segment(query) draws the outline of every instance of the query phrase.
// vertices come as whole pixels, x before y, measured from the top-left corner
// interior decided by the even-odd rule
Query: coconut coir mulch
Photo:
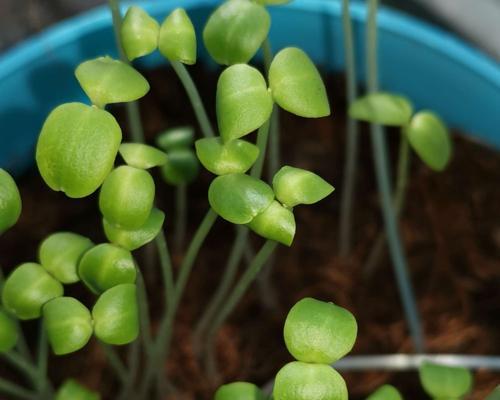
[[[359,326],[358,340],[352,354],[381,354],[413,351],[387,252],[375,273],[368,277],[363,272],[363,263],[381,226],[381,220],[367,129],[363,126],[354,218],[353,251],[347,259],[338,258],[338,220],[344,156],[345,120],[345,99],[342,77],[327,78],[334,118],[306,120],[281,112],[282,162],[313,170],[335,185],[335,193],[317,205],[296,208],[297,234],[292,248],[279,247],[270,278],[274,296],[265,296],[264,285],[254,285],[219,334],[217,345],[220,368],[224,381],[247,380],[263,385],[290,359],[282,339],[282,326],[288,309],[301,297],[310,296],[333,301],[351,310],[356,316]],[[500,354],[500,171],[500,155],[457,135],[454,140],[454,156],[449,168],[443,173],[431,172],[414,156],[406,207],[401,219],[401,229],[419,307],[424,323],[429,353]],[[35,260],[37,245],[47,234],[58,230],[71,230],[88,235],[97,242],[105,240],[101,231],[96,195],[80,200],[71,200],[48,189],[34,169],[19,180],[24,206],[19,224],[0,239],[0,257],[5,272],[22,262]],[[215,388],[206,379],[192,352],[190,340],[191,330],[215,288],[234,236],[234,228],[228,223],[219,220],[207,239],[188,285],[177,320],[172,353],[167,364],[172,383],[179,389],[175,399],[211,399]],[[153,142],[154,136],[166,127],[196,123],[185,93],[172,72],[160,70],[146,74],[153,88],[141,104],[147,141]],[[50,360],[50,374],[57,384],[69,375],[102,392],[106,398],[113,399],[117,389],[102,352],[94,341],[75,355]],[[408,399],[425,399],[416,373],[385,373],[366,371],[345,374],[352,399],[361,399],[382,383],[396,384]],[[136,255],[145,273],[155,328],[162,306],[162,287],[154,247],[148,245]],[[208,208],[206,195],[211,176],[203,171],[198,181],[189,188],[189,237]],[[192,71],[206,104],[213,106],[217,74],[196,66]],[[158,199],[167,216],[165,226],[168,237],[172,239],[174,213],[173,190],[157,177]],[[476,384],[471,399],[483,399],[500,381],[500,374],[481,371],[475,374]],[[92,297],[78,285],[67,290],[92,305]],[[397,131],[387,131],[393,162],[397,148]],[[26,323],[28,335],[32,341],[36,333],[36,323]],[[113,110],[125,123],[123,108]],[[182,259],[182,252],[176,252],[173,257],[177,263]],[[255,249],[261,244],[260,238],[252,238]]]

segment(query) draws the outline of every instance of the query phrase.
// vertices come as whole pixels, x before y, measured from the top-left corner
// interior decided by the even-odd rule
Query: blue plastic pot
[[[441,114],[449,124],[466,132],[473,138],[500,149],[500,68],[497,63],[454,37],[432,26],[396,12],[381,8],[379,16],[379,38],[380,82],[384,89],[402,93],[410,97],[417,108],[431,108]],[[73,75],[74,68],[83,60],[105,54],[116,55],[110,15],[107,9],[102,7],[65,21],[22,43],[0,57],[0,166],[18,174],[33,164],[33,152],[39,130],[49,111],[58,104],[68,101],[86,101]],[[330,70],[342,70],[344,66],[340,3],[333,0],[295,0],[290,5],[271,8],[273,23],[271,41],[275,50],[291,44],[306,50],[317,63]],[[167,13],[179,5],[186,8],[198,29],[202,28],[211,10],[220,1],[212,0],[169,0],[165,1],[144,1],[140,4],[157,19],[162,20]],[[352,9],[355,26],[357,56],[361,64],[359,70],[364,71],[363,49],[365,10],[364,4],[354,3]],[[157,56],[145,60],[149,67],[161,61]],[[204,51],[200,48],[200,59],[209,59]]]

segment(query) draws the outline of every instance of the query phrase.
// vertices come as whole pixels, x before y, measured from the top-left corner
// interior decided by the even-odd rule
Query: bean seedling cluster
[[[117,2],[110,0],[121,59],[106,55],[80,63],[74,74],[90,104],[72,102],[59,105],[46,118],[38,139],[35,158],[40,173],[47,186],[77,200],[97,192],[106,243],[97,243],[75,232],[53,232],[40,243],[37,262],[26,262],[16,267],[1,285],[0,332],[0,352],[31,378],[34,392],[0,380],[0,391],[22,399],[95,400],[101,397],[69,378],[55,392],[46,376],[46,339],[55,355],[71,354],[83,348],[94,335],[103,346],[123,388],[117,399],[151,399],[153,394],[160,398],[173,390],[164,370],[172,339],[172,332],[181,299],[202,244],[218,217],[235,225],[235,239],[220,283],[196,327],[192,344],[209,377],[217,377],[217,367],[213,352],[215,335],[279,245],[292,246],[296,233],[295,207],[317,203],[333,193],[334,187],[317,174],[297,166],[279,166],[279,111],[306,118],[328,117],[331,111],[327,93],[319,71],[304,50],[289,46],[274,54],[268,37],[272,19],[267,7],[285,4],[288,0],[227,0],[217,7],[208,19],[202,33],[203,44],[213,60],[223,68],[217,83],[215,106],[217,129],[213,128],[187,66],[197,63],[198,41],[194,25],[185,9],[175,9],[160,23],[138,6],[129,7],[122,21]],[[331,366],[352,351],[357,335],[357,324],[353,314],[336,304],[305,297],[291,308],[284,325],[284,342],[293,359],[276,373],[272,398],[276,400],[348,400],[348,389],[341,375]],[[378,90],[351,102],[349,112],[351,119],[402,128],[397,182],[392,201],[397,214],[401,211],[409,169],[410,147],[429,168],[442,172],[451,158],[451,142],[445,123],[432,111],[415,112],[408,98]],[[187,92],[203,137],[196,138],[194,127],[170,127],[156,137],[155,145],[144,143],[135,104],[151,90],[148,82],[130,63],[157,50],[171,65]],[[421,385],[432,399],[461,400],[471,390],[472,380],[469,370],[424,363],[420,370]],[[165,289],[164,309],[154,335],[149,321],[148,296],[140,267],[131,253],[152,242],[156,245]],[[156,207],[156,185],[152,170],[158,167],[164,182],[177,188],[175,246],[185,252],[176,274],[164,233],[165,212]],[[208,189],[208,210],[189,244],[183,249],[186,232],[186,187],[198,178],[200,165],[215,176]],[[7,172],[0,168],[0,234],[14,225],[21,214],[21,199],[16,184]],[[219,387],[214,400],[264,400],[270,397],[257,386],[247,382],[235,382]],[[18,321],[42,319],[37,366],[33,364]],[[127,103],[131,125],[135,128],[132,142],[123,142],[121,125],[105,107],[117,103]],[[91,307],[65,293],[65,286],[81,283],[93,296]],[[396,388],[386,384],[367,398],[371,400],[397,400],[403,398]],[[254,256],[248,238],[252,231],[266,240]],[[125,366],[113,346],[130,344],[128,362]],[[265,67],[261,70],[248,64],[261,51]],[[238,268],[245,252],[251,256],[246,268],[238,277]],[[263,169],[269,143],[269,170],[266,178]],[[386,238],[382,233],[372,252],[382,247]]]

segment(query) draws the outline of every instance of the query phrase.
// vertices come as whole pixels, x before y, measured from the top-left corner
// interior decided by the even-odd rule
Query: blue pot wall
[[[379,14],[379,46],[380,80],[382,88],[404,94],[411,98],[417,108],[432,108],[443,116],[449,124],[470,134],[475,139],[500,149],[500,65],[442,30],[382,7]],[[46,116],[54,106],[66,101],[86,101],[73,75],[74,68],[85,59],[107,54],[116,56],[110,16],[106,8],[102,7],[65,21],[22,43],[0,57],[0,166],[18,174],[33,164],[33,152],[39,130]],[[291,45],[302,47],[323,68],[342,71],[344,64],[340,3],[334,0],[294,0],[290,5],[271,8],[273,22],[270,37],[274,50]],[[176,7],[181,6],[187,9],[198,30],[202,28],[210,12],[219,0],[164,0],[158,1],[141,1],[141,6],[159,20]],[[356,51],[359,63],[360,79],[364,68],[363,42],[366,11],[363,3],[352,4],[352,13],[355,24]],[[151,56],[141,62],[148,67],[162,62],[159,56]],[[200,44],[200,59],[209,61],[206,53]]]

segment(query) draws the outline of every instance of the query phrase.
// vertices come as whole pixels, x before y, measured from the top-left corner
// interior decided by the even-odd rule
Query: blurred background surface
[[[381,4],[397,8],[408,13],[430,21],[456,33],[489,54],[497,60],[500,60],[500,0],[381,0]],[[104,3],[106,0],[0,0],[0,51],[4,50],[24,38],[40,31],[46,27],[58,21]]]

